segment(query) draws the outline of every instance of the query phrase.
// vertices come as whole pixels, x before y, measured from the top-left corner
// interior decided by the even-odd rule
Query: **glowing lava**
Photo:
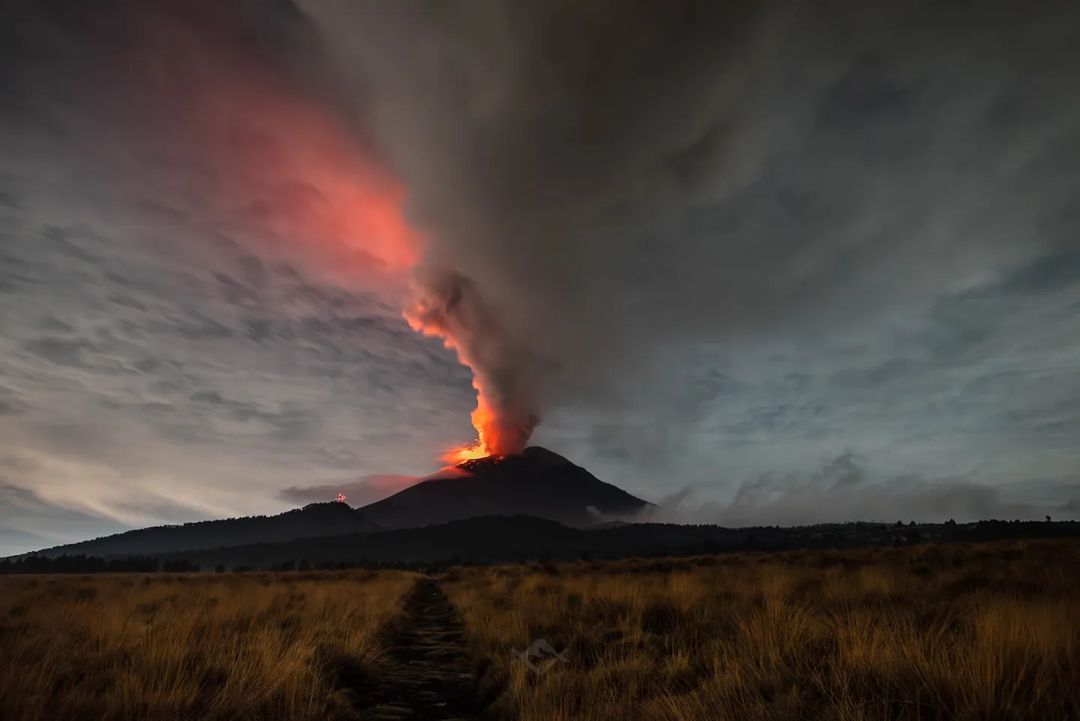
[[[441,456],[442,460],[455,466],[470,460],[480,459],[485,458],[491,455],[478,439],[473,445],[466,445],[450,449]]]
[[[442,324],[431,321],[422,305],[402,313],[413,330],[427,336],[441,338],[447,348],[454,351],[461,363],[474,372],[472,384],[477,393],[477,405],[470,417],[478,436],[472,443],[449,449],[441,457],[445,462],[455,465],[474,459],[484,458],[500,452],[490,439],[497,439],[497,418],[488,401],[486,393],[476,374],[475,367],[446,327]]]

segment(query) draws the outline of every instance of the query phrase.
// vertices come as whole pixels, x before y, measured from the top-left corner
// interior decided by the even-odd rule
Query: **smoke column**
[[[483,300],[474,282],[458,273],[426,269],[417,272],[414,285],[415,305],[403,314],[413,329],[426,335],[440,338],[473,373],[473,386],[477,393],[477,406],[470,416],[478,435],[475,443],[450,450],[443,458],[449,462],[459,463],[472,458],[518,453],[523,449],[539,419],[534,396],[523,380],[526,361],[514,348]]]

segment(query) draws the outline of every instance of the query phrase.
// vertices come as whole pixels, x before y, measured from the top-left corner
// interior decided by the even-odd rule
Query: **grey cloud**
[[[796,525],[856,521],[894,521],[941,522],[951,518],[961,522],[985,519],[1038,519],[1052,510],[1075,518],[1066,504],[1059,506],[1016,499],[1017,490],[1031,492],[1032,488],[1007,490],[965,479],[904,477],[881,479],[869,478],[861,459],[850,453],[845,453],[823,465],[817,472],[795,476],[765,476],[739,484],[729,502],[695,502],[693,489],[685,488],[660,501],[660,507],[648,520],[715,523],[731,526],[764,525]]]
[[[1008,293],[1027,294],[1041,294],[1073,289],[1080,283],[1080,250],[1061,248],[1017,269],[999,286],[1001,291]]]
[[[283,489],[279,494],[282,499],[294,504],[335,501],[339,494],[345,494],[348,504],[354,507],[362,506],[382,499],[421,481],[422,477],[388,474],[375,474],[363,478],[313,486],[294,486]]]
[[[148,490],[139,494],[137,498],[126,501],[116,502],[116,508],[122,512],[129,512],[149,517],[160,523],[184,523],[206,515],[204,509],[200,504],[180,502],[160,496]]]
[[[245,321],[245,333],[249,339],[257,343],[267,340],[273,336],[273,321],[265,318],[256,318]]]
[[[18,552],[27,549],[39,549],[52,545],[52,539],[32,532],[10,529],[0,525],[0,557],[14,555]]]
[[[97,531],[102,528],[111,531],[122,530],[118,525],[100,517],[74,510],[45,500],[34,490],[12,483],[6,476],[13,471],[18,472],[18,464],[13,468],[12,459],[0,458],[0,532],[0,557],[67,541],[82,540],[83,534],[98,535]]]
[[[60,337],[47,336],[28,341],[25,345],[26,350],[49,362],[60,365],[85,368],[93,366],[86,355],[101,352],[94,344],[84,339],[72,339]]]
[[[71,333],[75,331],[75,328],[67,323],[51,315],[46,315],[39,320],[38,326],[41,330],[55,332]]]
[[[224,397],[218,391],[201,391],[192,394],[190,398],[196,409],[209,408],[216,412],[223,412],[233,419],[242,422],[254,421],[265,424],[284,434],[294,435],[302,433],[312,420],[312,413],[296,409],[267,409],[255,403],[238,401]]]
[[[923,365],[909,358],[890,358],[877,365],[859,368],[848,368],[835,372],[830,381],[840,386],[849,387],[880,388],[887,385],[894,380],[901,379],[918,370]]]
[[[147,307],[131,296],[123,294],[115,294],[107,296],[109,301],[117,305],[139,311],[146,311]]]
[[[736,434],[758,433],[776,437],[795,432],[812,432],[816,419],[825,411],[822,403],[818,402],[790,403],[782,402],[774,405],[754,407],[748,410],[746,417],[728,426],[727,431]]]

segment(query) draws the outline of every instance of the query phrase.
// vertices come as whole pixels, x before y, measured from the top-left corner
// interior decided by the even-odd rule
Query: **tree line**
[[[197,572],[203,570],[200,565],[184,559],[161,559],[154,557],[127,557],[105,558],[80,554],[71,554],[52,557],[33,555],[0,560],[0,575],[23,574],[85,574],[108,573],[174,573]],[[462,560],[455,558],[438,564],[426,563],[393,563],[369,561],[365,559],[357,561],[327,561],[311,562],[305,559],[255,565],[240,564],[228,567],[221,563],[206,568],[218,573],[264,571],[314,571],[391,568],[407,568],[424,571],[459,564]]]

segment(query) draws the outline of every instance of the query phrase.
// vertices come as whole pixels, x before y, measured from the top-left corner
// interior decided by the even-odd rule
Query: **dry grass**
[[[732,555],[690,559],[455,569],[443,585],[464,616],[493,716],[535,721],[712,720],[1051,720],[1080,718],[1080,543],[1028,542],[851,551]],[[402,595],[417,577],[405,572],[0,577],[0,719],[350,719],[355,711],[348,689],[363,689],[376,680]],[[543,638],[567,656],[544,674],[532,673],[514,653]]]
[[[6,721],[70,719],[322,719],[348,716],[347,688],[360,686],[379,669],[382,630],[399,611],[398,600],[416,576],[403,572],[343,572],[339,573],[112,576],[85,577],[33,576],[0,578],[0,718]]]
[[[463,569],[452,572],[444,586],[463,614],[479,662],[488,667],[483,681],[495,698],[493,714],[530,721],[823,719],[840,721],[958,719],[1080,719],[1080,545],[1074,542],[1030,542],[858,551],[736,555],[674,561],[636,561]],[[567,650],[567,660],[543,674],[532,673],[514,654],[539,637]]]

